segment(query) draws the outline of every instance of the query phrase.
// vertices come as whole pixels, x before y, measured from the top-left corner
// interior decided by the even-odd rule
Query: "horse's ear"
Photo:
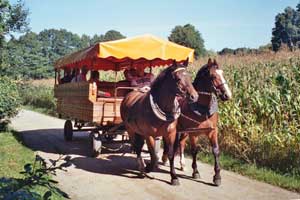
[[[189,58],[187,57],[188,58],[184,61],[183,65],[186,67],[187,67],[189,62]]]
[[[213,63],[217,68],[221,68],[220,67],[217,61],[215,60],[217,59],[214,59]]]
[[[211,67],[213,63],[211,58],[209,58],[208,61],[207,65],[210,67],[210,65]]]
[[[177,63],[175,59],[173,60],[173,64],[171,65],[176,66],[177,64]]]

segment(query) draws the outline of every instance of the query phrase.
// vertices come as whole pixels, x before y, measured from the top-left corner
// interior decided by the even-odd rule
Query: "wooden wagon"
[[[120,113],[120,105],[125,95],[132,90],[137,89],[136,87],[131,87],[129,82],[125,80],[119,81],[116,80],[112,82],[102,81],[97,85],[91,82],[73,82],[61,84],[56,80],[61,70],[72,69],[70,70],[85,68],[89,70],[102,70],[106,71],[111,70],[117,78],[118,73],[130,67],[143,68],[150,68],[150,73],[153,67],[160,66],[168,66],[172,64],[175,59],[178,62],[183,62],[188,58],[191,62],[193,59],[194,50],[156,37],[151,35],[144,35],[131,38],[107,42],[97,43],[89,47],[66,56],[56,61],[55,66],[55,80],[54,94],[57,101],[57,111],[60,116],[67,119],[64,126],[64,137],[66,141],[72,141],[74,131],[88,131],[90,135],[92,147],[92,154],[95,155],[101,151],[102,141],[112,141],[117,135],[121,135],[123,143],[126,135],[126,131],[123,125]],[[106,93],[111,96],[102,96]]]

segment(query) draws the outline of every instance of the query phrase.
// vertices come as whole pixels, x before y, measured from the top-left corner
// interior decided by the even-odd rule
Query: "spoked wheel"
[[[90,151],[90,155],[89,156],[93,157],[97,157],[101,152],[102,144],[101,137],[99,132],[91,132],[89,136],[90,144],[90,148],[89,146]]]
[[[72,120],[66,120],[64,127],[64,137],[65,141],[72,141],[73,133],[73,125],[71,121]]]

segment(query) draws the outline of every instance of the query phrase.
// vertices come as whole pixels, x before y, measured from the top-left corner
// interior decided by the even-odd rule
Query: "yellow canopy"
[[[191,63],[193,60],[194,50],[154,36],[149,34],[140,36],[113,41],[97,43],[87,48],[63,57],[55,62],[55,68],[64,68],[69,67],[73,68],[85,66],[91,69],[114,70],[121,70],[129,66],[146,67],[153,66],[169,65],[175,60],[178,62],[184,62],[187,58]]]

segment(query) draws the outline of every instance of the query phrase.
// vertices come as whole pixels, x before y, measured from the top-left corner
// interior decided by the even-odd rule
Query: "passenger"
[[[80,74],[80,69],[78,68],[75,69],[75,78],[74,76],[71,82],[83,82],[87,81],[86,76],[86,75],[88,71],[86,67],[84,67],[81,69],[81,73]]]
[[[152,81],[154,80],[154,75],[151,73],[146,73],[144,70],[144,68],[138,68],[137,71],[138,78],[136,82],[140,85],[146,86],[150,86]]]
[[[58,79],[59,84],[61,84],[68,83],[72,81],[72,77],[71,70],[69,68],[65,68],[64,71],[64,77],[60,79]]]
[[[131,82],[135,80],[137,76],[137,69],[135,67],[131,66],[130,68],[125,70],[124,73],[125,78],[126,80]]]
[[[94,83],[95,82],[98,87],[100,83],[99,78],[99,72],[97,71],[93,71],[92,70],[91,75],[89,82],[92,83]]]
[[[99,72],[97,71],[93,71],[92,70],[91,75],[89,82],[92,83],[93,83],[93,89],[95,88],[96,91],[96,85],[98,89],[100,84],[101,84],[99,80]],[[111,94],[108,92],[98,90],[97,92],[97,96],[102,97],[111,97]]]
[[[132,87],[139,87],[150,86],[151,83],[154,79],[154,77],[152,73],[148,73],[144,72],[144,68],[140,67],[141,68],[136,68],[132,67],[128,70],[126,70],[124,71],[124,75],[126,79],[126,80],[130,81]]]

